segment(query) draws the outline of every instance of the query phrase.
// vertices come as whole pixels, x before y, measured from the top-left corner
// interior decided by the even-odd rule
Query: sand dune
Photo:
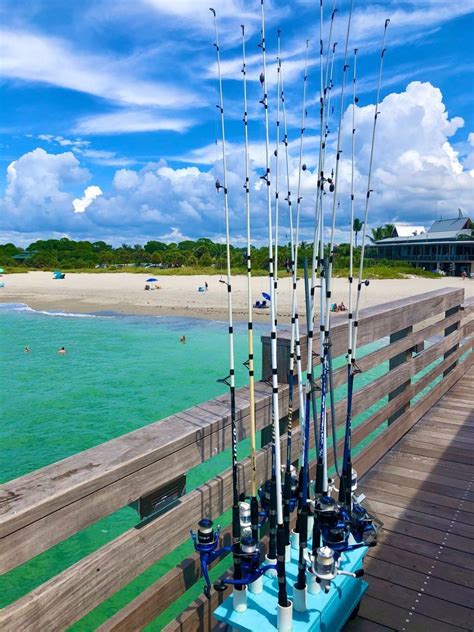
[[[56,310],[72,312],[94,312],[106,310],[130,314],[165,315],[181,315],[213,319],[225,319],[227,315],[227,298],[226,285],[220,282],[220,276],[201,277],[197,276],[159,276],[160,290],[144,291],[147,275],[125,273],[77,274],[66,274],[65,280],[54,280],[51,272],[31,272],[27,274],[10,274],[2,277],[6,284],[0,291],[0,302],[11,302],[26,303],[35,309]],[[413,278],[401,280],[372,280],[368,288],[363,289],[362,307],[369,306],[426,292],[445,287],[465,288],[466,296],[474,296],[474,281],[451,278],[430,279]],[[232,283],[235,320],[246,320],[247,310],[247,276],[235,276]],[[287,322],[290,315],[290,278],[280,279],[278,295],[278,314],[280,322]],[[348,284],[346,279],[335,279],[333,286],[334,301],[347,303]],[[253,280],[253,302],[261,299],[261,291],[268,291],[268,278],[256,276]],[[254,310],[255,320],[268,320],[269,310]],[[300,308],[304,307],[303,282],[299,281],[298,297]],[[210,289],[203,294],[197,290],[206,280]]]

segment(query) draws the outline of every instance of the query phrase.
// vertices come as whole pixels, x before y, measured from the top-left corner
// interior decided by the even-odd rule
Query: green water
[[[0,482],[4,482],[150,423],[225,392],[225,388],[215,380],[227,375],[228,353],[227,328],[225,323],[189,319],[110,316],[53,315],[35,312],[20,306],[0,306],[0,408],[2,415],[0,430]],[[137,524],[137,514],[127,507],[107,517],[0,578],[0,606],[7,605]],[[73,626],[74,630],[89,631],[93,630],[191,552],[193,546],[188,541]],[[187,474],[188,491],[228,466],[230,458],[227,451]],[[248,375],[242,364],[246,357],[246,325],[237,323],[235,336],[237,385],[244,384]],[[183,606],[182,600],[150,626],[149,630],[158,630]],[[358,389],[388,369],[385,364],[361,376],[357,385]],[[382,400],[354,421],[356,425],[386,402]],[[186,599],[194,598],[203,590],[199,584],[187,592]],[[239,445],[239,459],[248,454],[248,441]],[[256,343],[257,376],[260,363],[260,346]],[[256,336],[267,330],[265,326],[256,326]],[[64,357],[56,352],[63,345],[68,351]],[[373,346],[361,350],[361,355],[373,350]],[[186,334],[186,344],[179,343],[182,334]],[[32,353],[22,352],[26,344]]]

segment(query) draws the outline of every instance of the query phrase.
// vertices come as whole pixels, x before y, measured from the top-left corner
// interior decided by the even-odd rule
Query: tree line
[[[39,240],[31,243],[25,250],[10,243],[0,245],[0,265],[11,267],[26,267],[30,269],[87,269],[99,267],[107,268],[117,266],[156,266],[163,268],[194,267],[224,269],[226,264],[226,244],[216,243],[209,239],[186,240],[176,243],[168,243],[152,240],[143,245],[139,244],[131,245],[124,243],[117,248],[103,241],[76,241],[65,237],[60,239]],[[268,270],[268,247],[252,247],[252,267],[256,270]],[[231,264],[234,269],[246,270],[246,247],[231,246]],[[349,263],[349,244],[343,243],[336,247],[335,268],[346,268]],[[282,270],[288,269],[290,260],[290,243],[278,245],[278,267]],[[305,258],[311,260],[313,244],[303,241],[299,245],[298,264],[302,266]],[[372,230],[372,241],[388,236],[393,230],[393,226],[388,224]],[[360,246],[357,242],[358,236],[363,227],[363,223],[356,218],[353,228],[355,235],[355,261],[357,265],[360,254]]]

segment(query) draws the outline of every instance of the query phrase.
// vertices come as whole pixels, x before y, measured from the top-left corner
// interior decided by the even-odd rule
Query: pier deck
[[[367,505],[384,521],[380,544],[369,552],[366,564],[369,589],[362,602],[358,619],[346,625],[347,632],[397,630],[409,632],[474,630],[473,588],[474,583],[474,366],[461,378],[424,416],[362,479],[360,486],[368,499]]]

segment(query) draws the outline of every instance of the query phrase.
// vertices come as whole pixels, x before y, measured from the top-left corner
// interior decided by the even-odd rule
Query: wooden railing
[[[231,446],[229,397],[226,394],[0,486],[0,570],[4,574],[109,514],[169,484],[193,468]],[[354,394],[354,420],[355,467],[360,477],[378,461],[464,373],[473,362],[474,300],[464,301],[464,291],[449,288],[363,310],[359,320],[359,347],[374,343],[375,348],[358,360],[362,372],[374,371],[373,379]],[[189,530],[204,516],[216,519],[231,507],[231,473],[229,468],[185,495],[166,512],[138,527],[129,530],[11,604],[0,612],[0,629],[8,631],[65,630],[189,538]],[[167,573],[100,627],[100,631],[142,630],[200,578],[198,558],[193,554]],[[267,429],[271,423],[271,388],[264,380],[256,384],[257,430],[261,431],[263,447],[257,453],[257,473],[260,485],[269,477],[271,460]],[[213,592],[210,602],[199,598],[166,627],[167,631],[208,629],[213,624],[211,613],[219,598]],[[250,430],[248,388],[237,390],[238,441],[247,437]],[[289,335],[279,335],[281,411],[287,408],[286,368],[289,351]],[[332,333],[333,357],[345,354],[348,318],[336,314]],[[241,491],[250,487],[250,463],[248,458],[238,463]],[[345,398],[336,403],[336,426],[341,427],[344,421]],[[343,366],[334,373],[335,388],[346,383],[346,371]],[[263,338],[263,378],[268,373],[268,338]],[[300,453],[300,430],[297,425],[293,434],[294,455]],[[379,404],[371,414],[364,414],[373,404]]]

